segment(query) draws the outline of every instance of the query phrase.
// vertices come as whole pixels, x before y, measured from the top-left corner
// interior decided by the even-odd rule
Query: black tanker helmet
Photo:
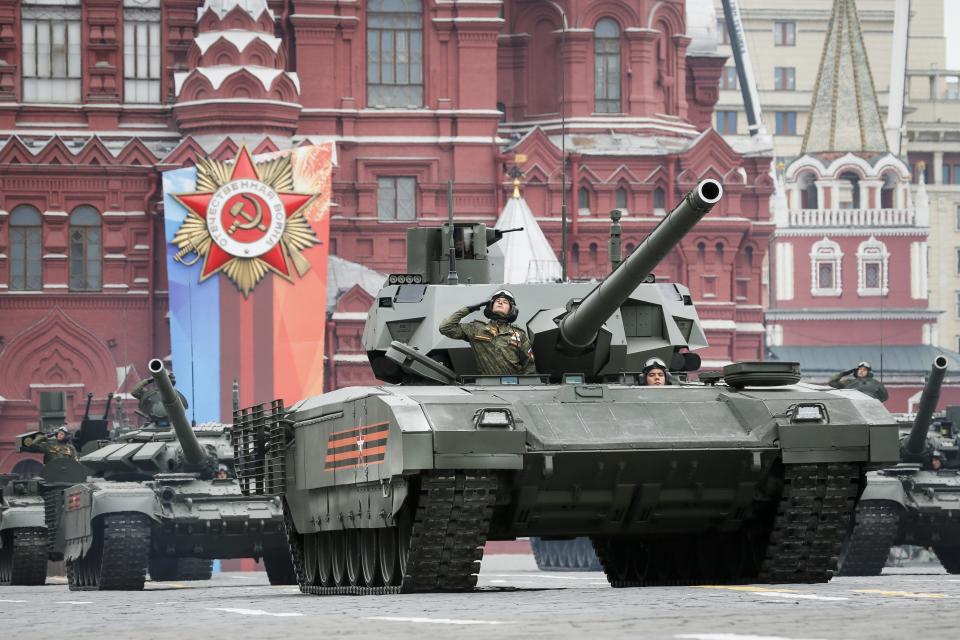
[[[661,369],[666,375],[667,371],[667,367],[664,361],[656,357],[654,357],[647,360],[644,367],[643,366],[642,372],[645,376],[651,369]]]
[[[514,295],[508,290],[502,289],[495,292],[490,298],[483,310],[483,315],[490,319],[502,320],[508,323],[515,321],[518,316],[518,309]],[[492,310],[493,302],[500,297],[507,298],[510,302],[510,311],[506,317],[504,317],[494,314]]]

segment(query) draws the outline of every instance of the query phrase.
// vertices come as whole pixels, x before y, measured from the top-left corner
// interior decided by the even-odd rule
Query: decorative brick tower
[[[771,302],[766,314],[768,354],[778,359],[799,360],[807,377],[819,382],[866,359],[890,389],[890,409],[908,411],[908,399],[918,391],[936,353],[934,331],[937,312],[928,308],[927,263],[928,207],[921,184],[917,200],[912,202],[909,189],[910,173],[905,161],[889,152],[854,0],[835,0],[800,157],[779,168],[771,272]],[[955,354],[947,353],[953,366],[960,364]],[[948,386],[943,395],[960,392]]]
[[[259,133],[288,138],[296,133],[301,108],[299,79],[296,73],[285,70],[286,60],[281,38],[275,36],[276,18],[265,0],[208,0],[197,11],[197,32],[188,55],[189,71],[175,73],[175,117],[181,131],[196,137],[234,133]]]

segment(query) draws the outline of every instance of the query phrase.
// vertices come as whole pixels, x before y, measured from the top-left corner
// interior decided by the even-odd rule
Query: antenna
[[[448,227],[448,244],[449,266],[447,281],[447,285],[455,285],[459,284],[459,278],[456,269],[455,242],[454,233],[453,210],[453,181],[448,179],[447,186]]]
[[[561,261],[561,282],[567,282],[567,204],[566,181],[566,170],[567,156],[565,146],[565,70],[562,62],[565,48],[566,21],[565,16],[561,36],[561,59],[560,98],[561,133]]]

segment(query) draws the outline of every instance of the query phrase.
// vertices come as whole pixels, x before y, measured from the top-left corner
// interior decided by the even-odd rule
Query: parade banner
[[[255,156],[243,147],[231,163],[201,158],[197,166],[163,172],[163,189],[171,346],[176,385],[189,401],[188,415],[197,422],[231,420],[233,381],[238,381],[241,406],[282,398],[287,404],[323,391],[326,286],[332,170],[336,149],[332,143]]]

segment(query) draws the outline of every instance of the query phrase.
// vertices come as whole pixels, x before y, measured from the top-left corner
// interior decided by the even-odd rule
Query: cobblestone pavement
[[[0,637],[21,640],[34,638],[193,639],[235,640],[242,638],[373,638],[391,640],[456,637],[460,638],[646,638],[670,640],[877,640],[904,638],[920,633],[952,638],[960,627],[960,576],[947,575],[935,564],[885,570],[885,575],[873,578],[837,578],[823,585],[610,589],[601,573],[539,573],[530,556],[498,555],[485,558],[478,592],[467,594],[410,595],[371,597],[316,597],[299,594],[295,587],[270,587],[263,573],[223,573],[206,582],[148,583],[145,592],[70,592],[62,578],[50,578],[44,587],[0,587]]]

